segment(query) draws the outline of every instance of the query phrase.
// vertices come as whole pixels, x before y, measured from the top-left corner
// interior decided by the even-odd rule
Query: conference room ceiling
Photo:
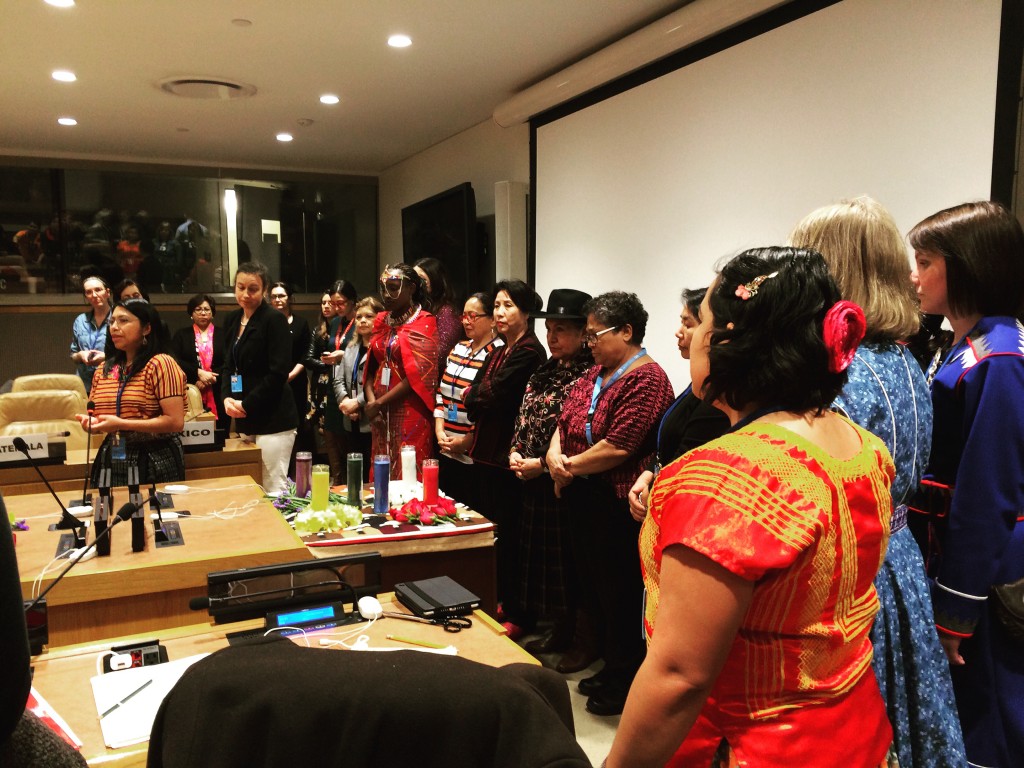
[[[279,169],[372,175],[489,118],[496,106],[517,92],[686,4],[677,0],[433,0],[295,0],[77,0],[76,6],[61,10],[38,0],[12,0],[4,3],[5,44],[0,48],[0,102],[5,106],[0,128],[0,154],[23,157]],[[255,87],[255,95],[231,100],[182,98],[160,89],[165,79],[196,76],[233,81]],[[389,48],[387,38],[396,32],[411,36],[412,46],[402,49]],[[74,71],[77,82],[57,82],[50,74],[59,69]],[[341,103],[327,107],[318,100],[325,93],[337,94]],[[58,126],[59,117],[74,117],[77,126]],[[286,144],[274,137],[282,131],[295,138]]]

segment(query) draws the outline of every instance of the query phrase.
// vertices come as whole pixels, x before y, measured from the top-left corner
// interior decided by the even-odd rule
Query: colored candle
[[[427,459],[423,461],[422,468],[423,499],[424,503],[431,504],[436,504],[438,500],[438,483],[439,463],[437,459]]]
[[[389,499],[390,459],[388,455],[378,455],[374,457],[374,514],[386,514],[390,508]]]
[[[356,506],[361,506],[362,498],[363,458],[361,453],[349,453],[347,457],[347,503]]]
[[[295,473],[296,496],[303,498],[308,494],[310,490],[312,463],[312,452],[296,452]]]
[[[312,466],[311,478],[312,494],[310,508],[314,511],[326,511],[328,507],[330,478],[328,465],[318,464]]]
[[[416,450],[414,446],[404,445],[401,448],[401,479],[408,484],[416,481],[417,477],[416,468]]]

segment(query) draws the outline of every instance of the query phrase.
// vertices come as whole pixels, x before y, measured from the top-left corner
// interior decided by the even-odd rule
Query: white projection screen
[[[677,392],[689,381],[688,367],[679,357],[673,333],[678,326],[680,289],[707,285],[717,261],[748,247],[783,243],[794,224],[814,208],[859,194],[871,194],[890,210],[904,233],[922,218],[944,207],[990,196],[1001,2],[997,0],[845,0],[536,129],[536,287],[544,298],[553,287],[574,287],[594,294],[615,289],[637,292],[651,316],[645,346],[669,373]]]

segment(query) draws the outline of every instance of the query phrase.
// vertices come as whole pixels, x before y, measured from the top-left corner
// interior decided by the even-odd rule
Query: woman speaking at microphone
[[[144,300],[134,299],[117,303],[110,316],[104,365],[95,372],[90,395],[96,406],[91,414],[77,416],[84,429],[107,434],[92,466],[92,482],[97,484],[100,468],[111,466],[113,487],[128,485],[128,466],[138,466],[140,482],[147,483],[182,481],[185,477],[183,452],[179,436],[184,424],[186,376],[172,356],[165,353],[169,346],[169,336],[156,308]]]

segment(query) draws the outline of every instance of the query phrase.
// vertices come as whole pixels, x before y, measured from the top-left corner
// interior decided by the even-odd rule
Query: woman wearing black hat
[[[526,646],[531,653],[553,653],[567,650],[574,636],[577,599],[569,538],[568,506],[554,495],[554,487],[547,472],[545,458],[566,393],[594,362],[588,346],[583,343],[586,321],[581,309],[592,296],[574,289],[556,289],[551,292],[545,312],[537,312],[532,317],[545,319],[548,347],[551,357],[536,370],[529,380],[516,423],[509,460],[510,468],[523,483],[518,565],[520,594],[519,605],[528,616],[552,619],[554,626],[551,634]],[[576,671],[589,665],[595,658],[592,650],[588,657],[568,666],[565,671]]]

